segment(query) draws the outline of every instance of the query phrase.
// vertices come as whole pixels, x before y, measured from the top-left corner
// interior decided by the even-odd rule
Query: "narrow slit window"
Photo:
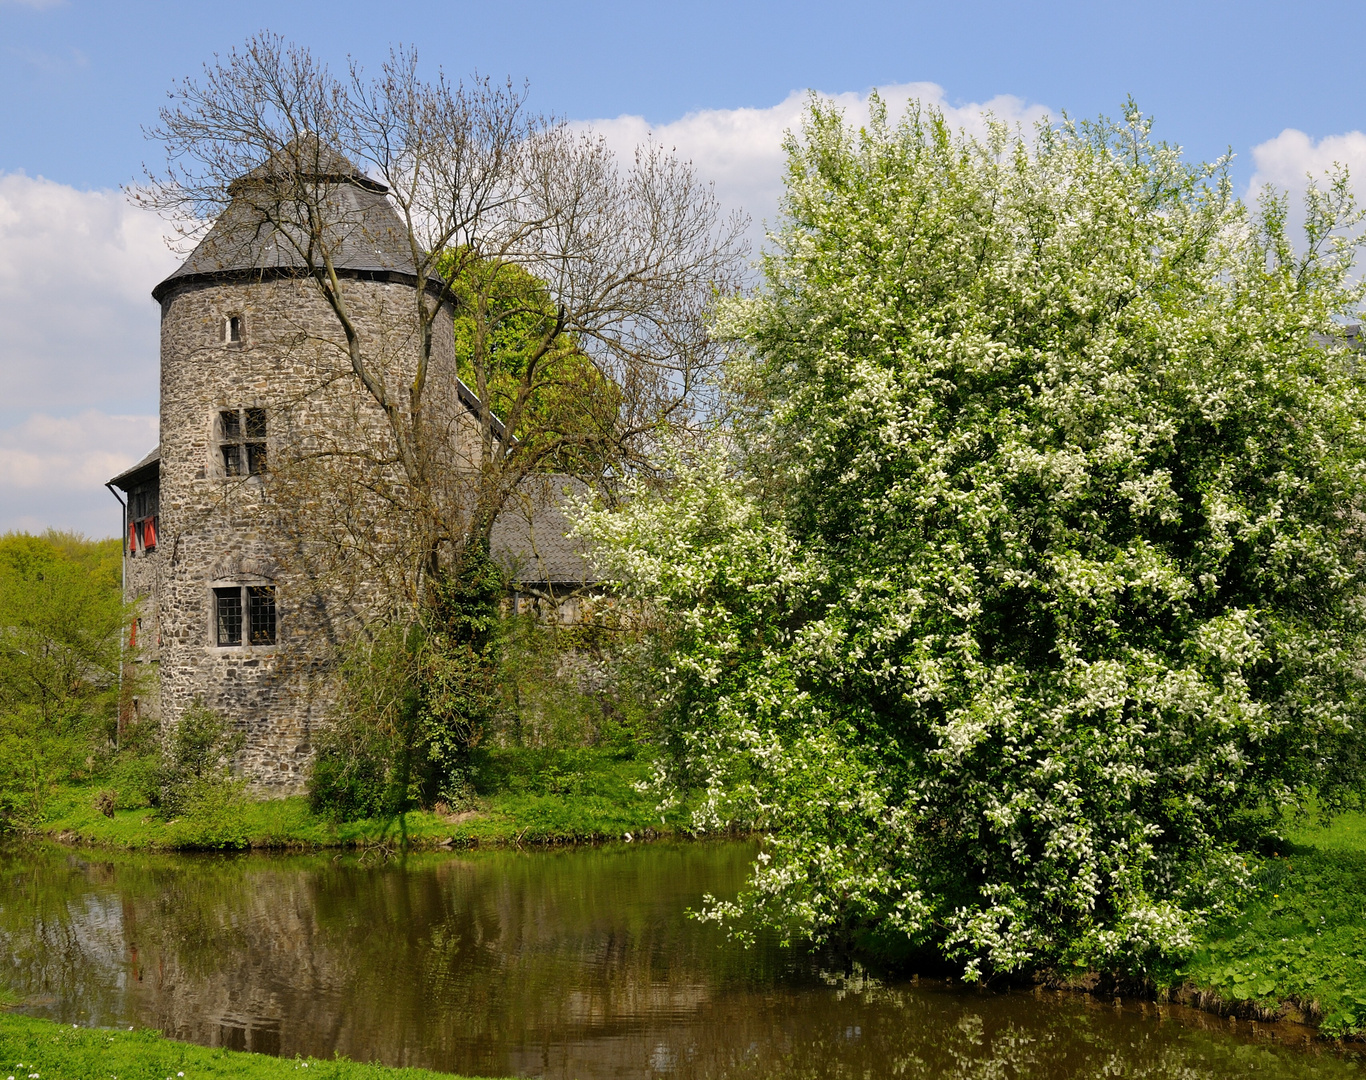
[[[216,644],[220,647],[242,645],[243,617],[242,591],[240,587],[214,589],[216,632]]]
[[[226,340],[229,342],[242,342],[243,321],[241,316],[237,315],[233,315],[228,317],[226,325]]]

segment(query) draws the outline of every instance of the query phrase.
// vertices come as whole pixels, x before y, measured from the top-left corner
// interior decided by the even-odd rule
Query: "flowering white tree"
[[[1188,167],[1131,107],[1124,121],[1040,126],[1031,139],[998,126],[986,142],[952,134],[938,114],[914,108],[896,125],[878,107],[868,128],[853,130],[818,100],[790,143],[784,215],[757,294],[729,305],[722,326],[738,344],[729,375],[741,421],[712,460],[680,470],[674,491],[586,516],[618,578],[658,615],[666,632],[665,696],[670,747],[665,779],[705,784],[702,826],[747,819],[770,830],[748,892],[710,910],[820,939],[838,931],[943,948],[973,977],[1041,965],[1082,964],[1139,972],[1186,943],[1202,919],[1235,896],[1247,875],[1246,844],[1312,793],[1330,808],[1360,787],[1363,636],[1364,391],[1344,326],[1364,297],[1351,271],[1359,219],[1344,176],[1309,194],[1305,243],[1291,245],[1285,203],[1268,194],[1254,213],[1233,196],[1223,165]]]

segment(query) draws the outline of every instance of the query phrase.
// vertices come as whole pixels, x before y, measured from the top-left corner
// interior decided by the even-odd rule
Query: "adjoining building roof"
[[[136,464],[109,480],[106,486],[112,485],[118,487],[126,493],[134,487],[159,478],[159,447],[155,448]]]
[[[295,244],[280,223],[290,219],[289,201],[291,185],[303,185],[307,191],[321,193],[323,210],[330,220],[326,242],[335,267],[350,276],[413,282],[416,272],[405,228],[386,196],[387,186],[368,178],[344,156],[314,140],[296,140],[266,162],[231,183],[228,190],[232,200],[184,263],[151,291],[158,302],[175,286],[225,280],[246,280],[297,275],[309,269],[298,248],[307,247],[301,230]],[[296,171],[289,181],[275,182],[288,168]]]
[[[591,584],[601,580],[589,557],[589,546],[586,541],[566,535],[571,527],[567,511],[571,500],[586,496],[590,491],[585,483],[565,475],[556,474],[526,478],[495,521],[490,542],[491,554],[508,575],[514,585],[523,586],[546,584],[568,586]]]

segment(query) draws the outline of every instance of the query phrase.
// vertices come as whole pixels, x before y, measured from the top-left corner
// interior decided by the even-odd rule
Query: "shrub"
[[[323,732],[315,744],[315,753],[309,778],[308,795],[310,807],[315,813],[341,820],[353,820],[384,815],[388,806],[389,762],[392,756],[386,747],[368,746],[353,725],[337,725]]]
[[[94,809],[107,818],[113,818],[117,807],[117,793],[111,789],[101,789],[95,796],[92,803]]]
[[[196,809],[212,811],[240,797],[244,783],[233,778],[230,759],[244,746],[245,737],[215,713],[197,702],[185,710],[178,721],[164,729],[160,769],[157,773],[156,802],[163,817],[175,818]]]

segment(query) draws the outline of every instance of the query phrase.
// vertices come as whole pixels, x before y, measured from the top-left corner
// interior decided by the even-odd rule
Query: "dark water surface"
[[[93,854],[46,847],[0,849],[0,981],[24,999],[24,1011],[70,1023],[151,1026],[184,1040],[285,1055],[334,1055],[481,1075],[570,1078],[815,1077],[883,1078],[1334,1077],[1366,1074],[1356,1059],[1291,1045],[1187,1010],[1129,1003],[1120,1009],[1076,995],[986,994],[937,985],[878,980],[769,943],[747,951],[683,914],[707,892],[732,896],[745,876],[753,844],[624,845],[561,851],[459,853],[369,863],[354,857],[202,857]]]

